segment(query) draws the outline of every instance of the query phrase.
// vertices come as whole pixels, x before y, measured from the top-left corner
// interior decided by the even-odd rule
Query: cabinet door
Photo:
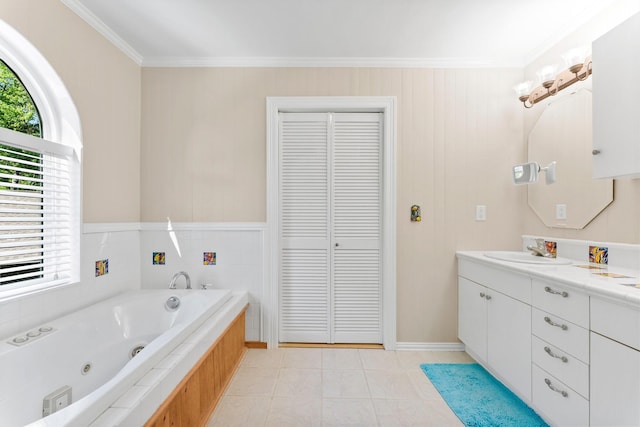
[[[592,332],[591,337],[591,357],[590,426],[640,426],[640,351],[631,348]]]
[[[528,403],[531,399],[531,307],[521,302],[495,291],[489,291],[487,300],[488,326],[488,363],[496,373],[506,381],[511,388]]]
[[[593,156],[593,177],[598,178],[629,176],[638,176],[640,172],[640,146],[637,141],[640,136],[640,127],[638,99],[640,95],[640,81],[636,73],[640,65],[640,32],[640,14],[637,14],[594,41],[593,48],[593,148],[600,153]]]
[[[472,352],[483,361],[487,361],[487,305],[486,301],[487,289],[484,287],[462,277],[459,277],[458,316],[458,337],[468,348]]]

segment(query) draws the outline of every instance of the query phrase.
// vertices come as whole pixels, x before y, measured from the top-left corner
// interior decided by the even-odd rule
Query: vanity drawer
[[[594,297],[591,300],[591,330],[640,351],[640,308],[636,308],[624,305],[618,304]]]
[[[458,264],[458,271],[460,276],[491,289],[495,290],[527,304],[531,304],[531,279],[527,276],[514,273],[494,267],[487,266],[482,264],[463,259],[459,259]]]
[[[532,305],[542,310],[559,316],[571,322],[588,329],[589,327],[589,299],[588,295],[579,291],[550,282],[534,279],[532,282]]]
[[[568,353],[535,336],[532,336],[532,361],[537,365],[554,376],[586,398],[589,398],[589,366]]]
[[[543,340],[583,361],[588,364],[589,360],[589,331],[558,316],[533,308],[532,311],[532,333]]]
[[[532,368],[533,375],[532,380],[532,398],[534,408],[550,421],[553,425],[562,426],[589,426],[589,401],[576,392],[558,379],[535,365]]]

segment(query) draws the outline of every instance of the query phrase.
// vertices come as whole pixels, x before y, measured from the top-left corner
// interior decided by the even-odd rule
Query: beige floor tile
[[[420,369],[413,369],[409,370],[405,370],[410,381],[418,393],[421,399],[436,399],[441,398],[439,393],[428,378],[424,372]]]
[[[389,351],[374,349],[359,349],[359,353],[364,370],[381,370],[398,369],[399,367],[398,359],[395,351]]]
[[[418,427],[454,427],[463,426],[459,420],[442,400],[435,399],[429,400],[386,400],[374,399],[373,402],[379,424],[382,427],[403,427],[407,426]]]
[[[323,399],[322,414],[322,425],[327,427],[332,426],[354,426],[369,427],[378,425],[373,404],[372,399]]]
[[[279,370],[266,368],[255,368],[239,367],[232,379],[225,393],[226,395],[245,396],[272,396],[278,377]]]
[[[420,398],[418,392],[410,380],[405,370],[366,370],[365,373],[370,392],[372,398],[389,399],[405,399],[416,400]]]
[[[219,403],[212,417],[208,422],[207,427],[231,427],[264,426],[271,404],[270,398],[266,397],[224,396]]]
[[[277,369],[281,367],[284,354],[283,349],[272,349],[268,350],[260,349],[248,349],[242,361],[240,366],[246,367],[263,368],[270,368]]]
[[[281,368],[275,389],[274,396],[283,397],[311,397],[322,398],[322,371],[318,369]]]
[[[302,427],[300,426],[318,427],[322,425],[322,399],[318,398],[298,397],[275,397],[272,401],[270,411],[266,422],[266,426],[271,427]]]
[[[369,390],[365,375],[362,370],[323,370],[322,377],[322,394],[324,398],[370,398]]]
[[[342,370],[353,369],[362,369],[362,364],[360,358],[359,351],[356,349],[332,349],[326,348],[322,350],[322,369],[338,369]]]
[[[322,369],[322,349],[314,348],[283,348],[284,353],[282,365],[283,368],[293,368],[316,369]]]

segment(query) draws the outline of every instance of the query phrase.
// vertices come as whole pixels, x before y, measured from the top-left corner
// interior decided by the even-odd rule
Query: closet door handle
[[[566,298],[569,296],[568,292],[564,291],[557,291],[547,286],[543,289],[548,293],[556,295],[560,295],[564,298]]]
[[[335,247],[339,247],[339,243],[335,243]]]
[[[558,327],[562,329],[563,330],[567,330],[568,328],[569,327],[565,324],[560,324],[553,321],[548,317],[546,316],[545,315],[544,320],[545,322],[552,326]]]
[[[566,363],[568,362],[568,358],[565,356],[561,356],[556,354],[547,346],[545,346],[544,349],[546,353],[550,356],[554,358],[560,359],[562,362]]]

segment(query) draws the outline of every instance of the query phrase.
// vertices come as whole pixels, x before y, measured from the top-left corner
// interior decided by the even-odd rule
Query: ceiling
[[[600,12],[615,0],[133,0],[61,0],[69,7],[143,66],[194,66],[198,65],[281,66],[433,65],[440,66],[524,66],[554,43]]]

